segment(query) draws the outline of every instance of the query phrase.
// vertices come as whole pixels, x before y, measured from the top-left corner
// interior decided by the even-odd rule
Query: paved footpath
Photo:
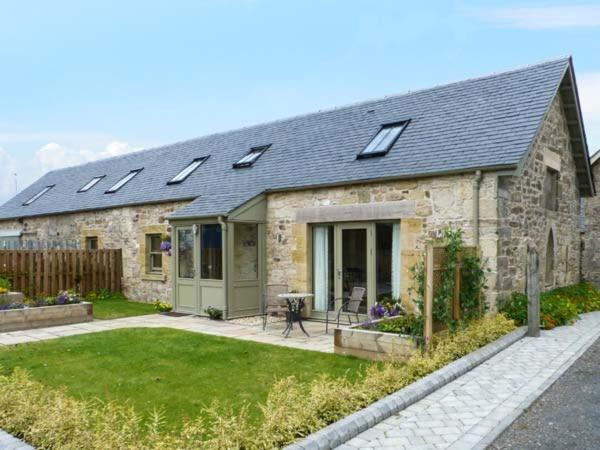
[[[39,341],[95,332],[99,332],[123,328],[144,327],[164,327],[258,342],[295,348],[329,353],[333,353],[333,333],[325,334],[325,323],[305,320],[304,325],[311,337],[306,337],[296,325],[288,338],[283,337],[282,332],[285,328],[285,321],[279,321],[268,325],[266,331],[262,331],[262,321],[259,317],[255,322],[248,323],[244,320],[224,321],[217,321],[202,317],[194,316],[188,316],[176,317],[156,314],[109,320],[96,320],[84,323],[18,331],[0,333],[0,345],[12,345]]]
[[[576,324],[542,332],[541,338],[524,338],[469,372],[392,417],[376,425],[338,448],[343,450],[384,448],[393,449],[484,449],[562,374],[600,335],[600,312],[584,314]]]
[[[0,429],[0,450],[34,450],[34,448],[25,443]]]
[[[487,449],[492,450],[536,450],[540,449],[551,450],[590,450],[600,448],[600,338],[522,415]]]

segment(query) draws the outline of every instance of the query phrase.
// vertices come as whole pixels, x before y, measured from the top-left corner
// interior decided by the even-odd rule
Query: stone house
[[[280,284],[315,294],[311,315],[321,317],[332,299],[345,296],[354,285],[368,288],[362,312],[381,297],[399,298],[409,305],[410,269],[421,256],[425,241],[447,225],[463,228],[467,244],[479,246],[488,264],[488,301],[493,308],[498,298],[523,289],[526,245],[535,245],[541,256],[543,290],[580,280],[580,199],[594,194],[572,60],[568,57],[506,72],[208,136],[48,173],[0,208],[0,231],[24,239],[77,239],[83,247],[123,248],[125,293],[132,298],[142,300],[171,297],[176,311],[201,314],[208,305],[221,307],[229,318],[260,313],[265,285]],[[173,245],[171,258],[158,249],[164,234],[170,234]]]
[[[600,196],[596,195],[590,198],[582,198],[581,215],[581,231],[582,235],[581,252],[581,258],[582,278],[587,281],[591,282],[600,288],[600,219]],[[590,157],[590,164],[597,193],[600,186],[600,149],[595,154]]]

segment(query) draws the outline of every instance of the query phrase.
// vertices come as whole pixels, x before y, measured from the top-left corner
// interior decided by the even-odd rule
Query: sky
[[[7,200],[49,170],[253,124],[520,67],[572,54],[591,154],[600,147],[600,2],[572,1],[430,1],[424,2],[348,0],[328,1],[263,0],[179,1],[14,1],[0,0],[0,203]]]

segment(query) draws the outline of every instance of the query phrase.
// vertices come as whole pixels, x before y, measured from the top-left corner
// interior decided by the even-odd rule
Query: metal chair
[[[279,294],[289,293],[288,285],[280,284],[273,284],[265,286],[263,318],[263,331],[265,330],[269,316],[286,317],[288,310],[287,304],[285,299],[278,297]]]
[[[358,314],[359,308],[363,300],[366,290],[364,287],[353,287],[349,297],[345,298],[339,298],[332,301],[335,311],[335,302],[338,300],[343,300],[341,307],[337,311],[336,316],[337,328],[340,324],[340,316],[346,312],[350,326],[352,323],[351,314],[355,315],[357,324],[360,320]],[[329,309],[326,314],[326,334],[328,333],[329,315]]]

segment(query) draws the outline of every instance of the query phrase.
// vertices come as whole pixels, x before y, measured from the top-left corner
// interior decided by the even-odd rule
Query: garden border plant
[[[370,365],[356,381],[324,376],[306,383],[299,382],[295,377],[284,378],[273,385],[265,403],[261,405],[262,422],[257,425],[248,421],[247,407],[235,414],[229,406],[215,403],[206,409],[208,419],[198,418],[184,421],[179,431],[165,432],[161,412],[156,412],[144,421],[134,408],[127,404],[88,402],[70,397],[61,389],[51,389],[36,381],[23,371],[17,368],[11,375],[0,375],[0,427],[37,447],[59,449],[86,447],[90,449],[119,448],[158,449],[196,448],[217,449],[225,448],[262,449],[279,448],[326,426],[406,386],[457,359],[501,337],[515,329],[514,322],[500,315],[476,320],[468,328],[436,336],[428,353],[413,355],[404,365],[392,362]]]

